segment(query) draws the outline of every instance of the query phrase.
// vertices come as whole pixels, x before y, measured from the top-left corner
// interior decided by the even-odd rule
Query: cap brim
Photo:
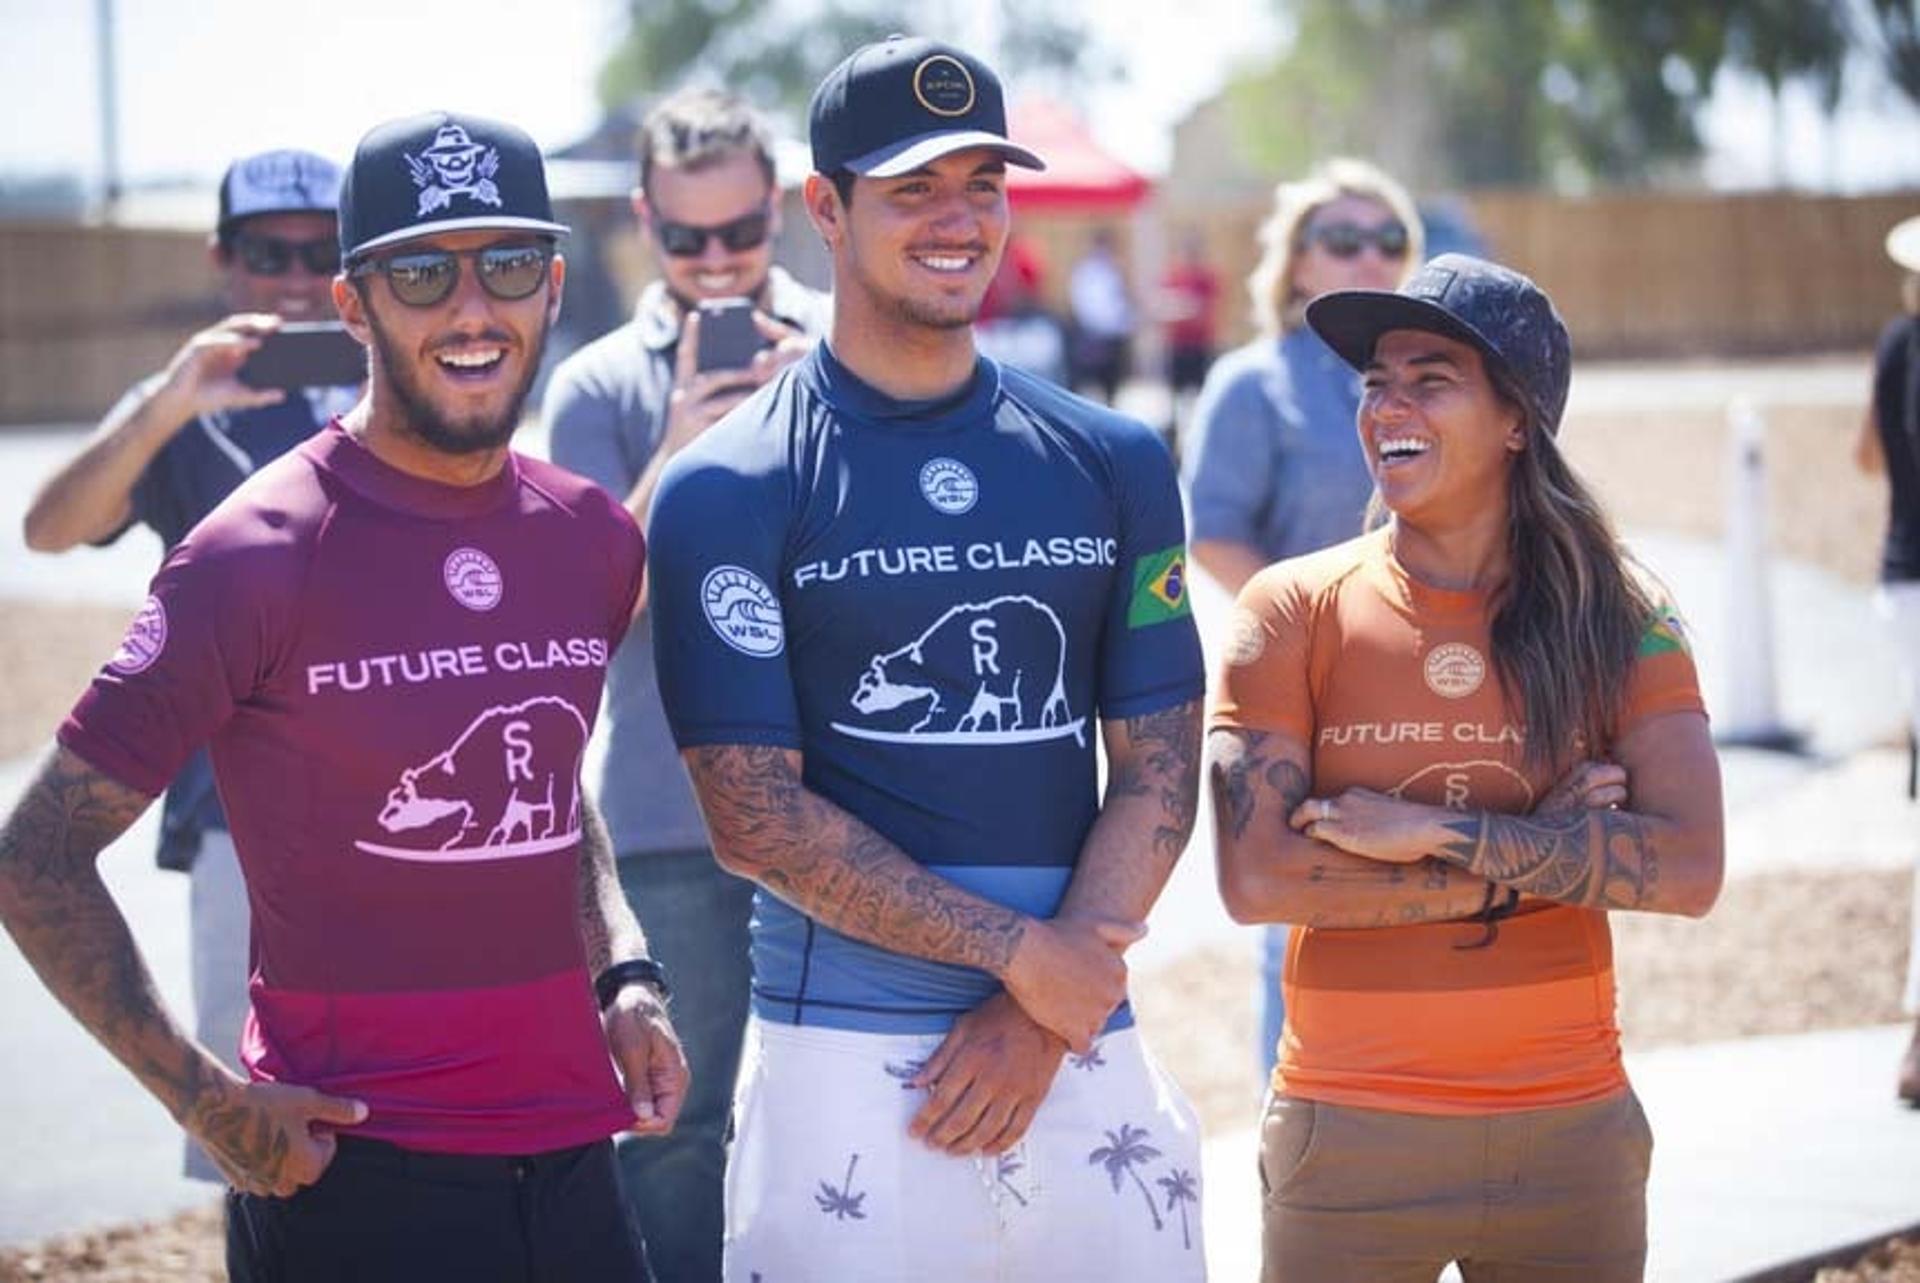
[[[413,224],[370,239],[351,248],[345,256],[349,260],[392,245],[438,234],[478,230],[526,231],[556,236],[570,235],[570,227],[555,222],[510,216],[474,216]]]
[[[217,230],[223,232],[242,222],[266,216],[288,214],[314,214],[337,218],[338,212],[337,205],[270,204],[256,209],[230,213],[219,220]]]
[[[1409,329],[1433,333],[1471,344],[1490,360],[1504,363],[1504,359],[1478,330],[1431,301],[1393,292],[1351,290],[1328,293],[1310,302],[1304,312],[1307,323],[1337,355],[1356,370],[1364,370],[1371,358],[1380,335],[1394,330]]]
[[[888,178],[900,176],[953,152],[973,148],[984,148],[1001,154],[1009,163],[1036,170],[1045,170],[1045,163],[1032,151],[1012,143],[1001,135],[981,130],[938,132],[916,136],[852,159],[845,166],[858,175],[877,178]]]
[[[1885,244],[1886,252],[1895,263],[1908,271],[1920,272],[1920,215],[1897,224],[1887,235]]]

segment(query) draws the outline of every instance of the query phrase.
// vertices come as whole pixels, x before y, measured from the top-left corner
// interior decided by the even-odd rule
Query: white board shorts
[[[775,1023],[750,1019],[734,1103],[736,1132],[727,1167],[724,1277],[730,1283],[902,1283],[907,1280],[996,1283],[1144,1280],[1167,1283],[1204,1280],[1199,1126],[1190,1104],[1131,1029],[1102,1036],[1088,1057],[1068,1055],[1023,1141],[1002,1155],[951,1157],[908,1135],[907,1127],[925,1096],[904,1083],[941,1042],[941,1036],[873,1034]]]

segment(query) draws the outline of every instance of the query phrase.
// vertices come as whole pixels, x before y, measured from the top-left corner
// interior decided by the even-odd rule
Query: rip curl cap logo
[[[962,463],[946,457],[936,457],[925,464],[919,472],[919,484],[924,497],[937,510],[948,515],[962,515],[975,507],[979,494],[979,483],[972,471]]]
[[[497,208],[502,207],[502,197],[493,179],[499,168],[500,158],[497,148],[475,143],[463,126],[450,123],[439,128],[432,144],[417,157],[403,152],[413,181],[420,190],[416,218],[450,207],[454,196],[464,196],[479,203]]]
[[[1429,688],[1437,694],[1450,699],[1464,698],[1478,690],[1484,681],[1487,670],[1486,661],[1477,649],[1464,643],[1453,642],[1434,647],[1427,655],[1423,668],[1423,676]]]
[[[163,652],[168,636],[168,620],[164,605],[157,597],[148,596],[130,624],[120,644],[108,662],[108,667],[120,675],[133,676],[152,666]]]
[[[915,69],[912,80],[915,97],[924,108],[936,115],[949,118],[964,116],[973,109],[976,99],[975,85],[970,72],[957,59],[945,54],[935,54],[923,60]]]
[[[452,598],[464,607],[477,612],[491,611],[501,602],[504,592],[503,577],[496,563],[485,552],[469,547],[461,547],[450,553],[443,564],[443,581]]]
[[[764,581],[747,569],[722,564],[709,571],[701,585],[701,603],[709,624],[726,644],[746,655],[757,658],[771,658],[780,654],[784,645],[784,629],[781,608],[777,597]]]

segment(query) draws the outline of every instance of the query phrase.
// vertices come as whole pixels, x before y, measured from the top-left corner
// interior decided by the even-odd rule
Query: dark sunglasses
[[[309,274],[331,277],[339,270],[340,252],[337,240],[330,238],[295,241],[269,236],[241,233],[233,239],[232,251],[248,274],[272,278],[286,274],[297,257]]]
[[[706,227],[654,218],[653,226],[663,252],[674,257],[694,257],[703,253],[710,238],[717,237],[728,251],[743,252],[760,247],[767,239],[770,226],[770,212],[762,209],[717,226]]]
[[[549,265],[554,257],[554,246],[545,243],[486,247],[475,251],[424,250],[371,258],[352,266],[351,276],[384,275],[395,298],[411,307],[430,307],[451,296],[459,279],[460,259],[470,259],[482,288],[495,299],[514,301],[524,299],[536,292],[547,278]]]
[[[1410,242],[1407,228],[1399,220],[1391,220],[1370,228],[1348,221],[1331,222],[1310,228],[1305,234],[1304,241],[1318,244],[1332,256],[1339,259],[1356,258],[1370,242],[1382,256],[1391,259],[1400,259],[1408,253]]]

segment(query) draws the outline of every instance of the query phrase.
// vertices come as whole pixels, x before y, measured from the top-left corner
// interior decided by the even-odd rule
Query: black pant
[[[285,1199],[228,1192],[227,1266],[232,1283],[582,1283],[649,1283],[651,1276],[620,1197],[611,1141],[518,1157],[428,1154],[369,1139],[342,1136],[336,1157],[318,1182]]]

